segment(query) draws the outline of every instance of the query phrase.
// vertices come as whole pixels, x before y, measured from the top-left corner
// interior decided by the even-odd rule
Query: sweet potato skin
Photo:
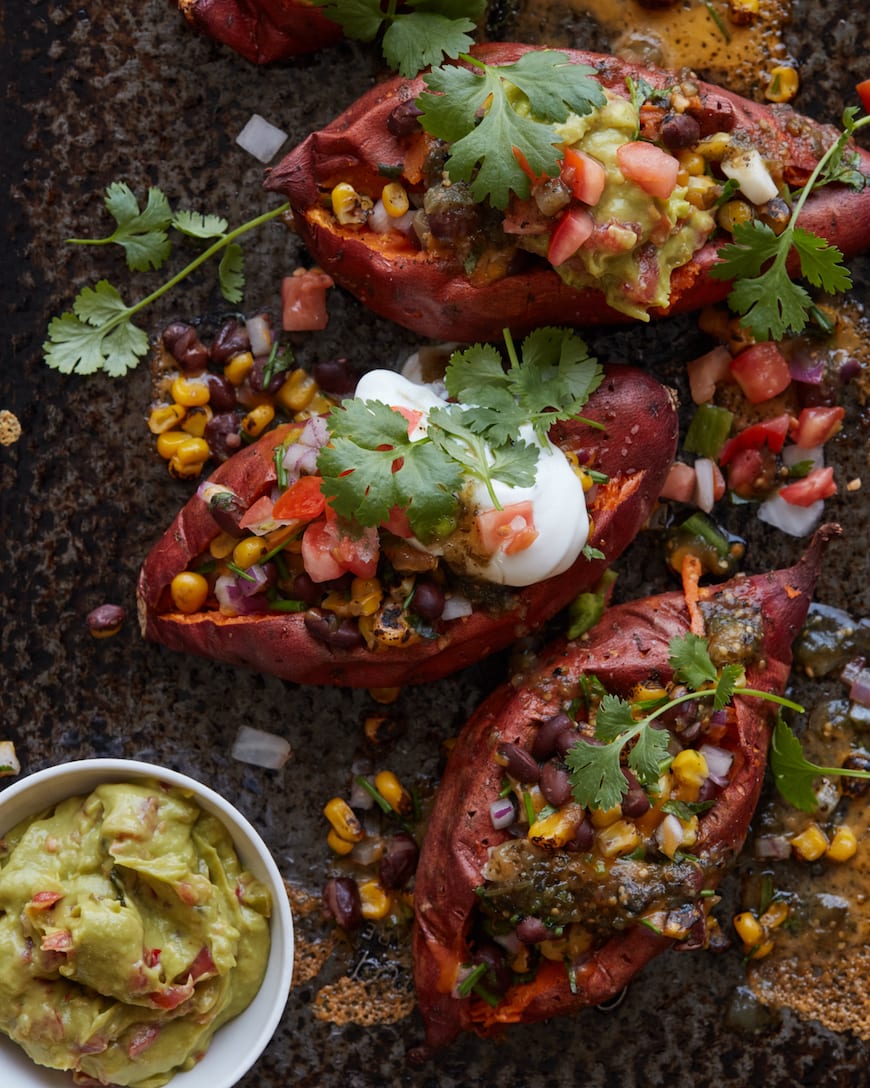
[[[344,37],[341,28],[326,18],[318,8],[293,0],[179,0],[179,7],[189,23],[202,33],[227,45],[252,63],[264,64],[315,51],[336,43]]]
[[[594,449],[594,467],[611,476],[610,483],[600,488],[589,510],[595,525],[589,543],[603,552],[605,559],[588,561],[582,557],[567,571],[515,594],[513,607],[496,615],[481,611],[447,623],[443,637],[374,653],[364,648],[337,651],[310,636],[300,613],[229,617],[211,611],[189,615],[167,610],[168,588],[174,576],[205,550],[219,531],[202,498],[192,497],[149,553],[139,574],[138,595],[141,626],[144,636],[175,649],[303,683],[365,687],[397,687],[442,678],[506,646],[544,622],[580,592],[595,587],[606,567],[624,550],[642,526],[658,496],[676,448],[678,425],[673,395],[652,377],[632,367],[605,367],[605,378],[584,409],[584,415],[605,425],[604,433],[573,420],[559,425],[553,439],[582,456]],[[279,427],[220,466],[210,478],[233,489],[249,505],[274,484],[273,450],[287,430]]]
[[[426,1042],[413,1057],[421,1062],[464,1030],[488,1031],[510,1022],[534,1022],[605,1001],[617,994],[644,965],[672,943],[643,926],[630,927],[607,941],[577,973],[575,993],[571,991],[563,965],[547,962],[532,982],[513,988],[495,1009],[484,1008],[484,1003],[450,996],[457,966],[469,960],[467,940],[482,869],[491,847],[505,840],[506,832],[492,829],[489,805],[500,793],[503,770],[492,757],[497,745],[508,740],[528,748],[538,723],[560,710],[565,698],[577,693],[579,676],[594,673],[609,690],[626,698],[636,684],[657,673],[665,681],[673,674],[668,662],[669,640],[689,630],[689,616],[682,593],[674,592],[608,608],[599,624],[583,640],[560,640],[548,649],[528,674],[498,688],[485,700],[462,731],[451,754],[426,831],[415,884],[414,971],[418,1002],[426,1027]],[[794,568],[733,580],[702,592],[707,600],[727,591],[760,605],[764,628],[762,659],[747,672],[747,686],[782,693],[791,665],[791,645],[807,613],[825,541],[838,530],[827,526],[818,533],[806,555]],[[736,698],[737,724],[729,744],[735,756],[729,784],[714,806],[701,817],[695,853],[714,864],[706,885],[712,888],[730,859],[741,849],[761,788],[769,739],[771,704]]]
[[[321,207],[320,190],[347,179],[363,192],[378,192],[384,181],[383,165],[400,166],[408,159],[409,138],[390,135],[386,120],[398,105],[415,99],[424,88],[422,76],[412,80],[395,77],[371,89],[323,130],[313,133],[266,175],[266,188],[283,194],[293,206],[297,229],[317,263],[340,284],[376,312],[424,336],[472,341],[496,339],[507,326],[518,335],[537,325],[569,323],[574,325],[623,324],[631,319],[607,306],[600,291],[569,288],[554,270],[541,264],[484,285],[472,285],[457,262],[442,254],[435,258],[414,248],[335,225]],[[776,161],[787,148],[785,181],[798,187],[809,177],[822,149],[835,139],[835,130],[799,115],[790,106],[765,106],[698,80],[699,91],[731,102],[736,115],[735,133],[745,132],[759,149]],[[857,194],[841,186],[827,186],[810,196],[799,219],[802,226],[835,243],[848,257],[870,245],[870,187]],[[726,235],[709,240],[692,260],[672,275],[670,306],[650,311],[653,318],[697,309],[726,297],[731,285],[708,276]],[[642,68],[609,56],[562,49],[575,62],[594,66],[605,88],[627,97],[626,76],[660,89],[680,81],[676,73]],[[509,63],[534,46],[497,43],[477,46],[471,52],[489,64]],[[870,152],[859,149],[861,169],[870,173]]]

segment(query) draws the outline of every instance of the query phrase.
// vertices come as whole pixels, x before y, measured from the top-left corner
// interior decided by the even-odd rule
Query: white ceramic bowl
[[[88,793],[100,783],[133,781],[151,777],[192,792],[203,809],[218,817],[229,831],[243,865],[270,890],[273,902],[270,957],[262,986],[247,1010],[217,1030],[204,1057],[191,1071],[177,1074],[170,1082],[171,1088],[230,1088],[250,1069],[270,1040],[283,1013],[291,983],[294,944],[292,918],[282,878],[263,840],[245,817],[217,793],[188,776],[145,762],[120,759],[92,759],[68,763],[33,773],[0,792],[0,835],[28,816],[36,814],[66,798]],[[0,1033],[0,1087],[5,1088],[71,1088],[73,1075],[38,1066],[8,1037]]]

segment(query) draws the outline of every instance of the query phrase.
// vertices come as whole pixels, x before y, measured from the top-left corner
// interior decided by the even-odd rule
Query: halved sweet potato
[[[619,992],[648,961],[674,944],[672,940],[640,923],[612,930],[576,962],[572,982],[563,962],[544,958],[532,980],[512,985],[494,1008],[476,996],[457,997],[458,970],[474,960],[470,940],[473,916],[492,849],[510,838],[507,830],[494,830],[489,805],[499,797],[505,773],[504,761],[495,759],[498,747],[508,741],[529,751],[540,726],[582,694],[581,679],[596,677],[609,692],[627,699],[638,684],[667,683],[674,673],[669,661],[669,641],[690,630],[690,613],[684,594],[673,592],[608,608],[599,624],[578,641],[557,640],[528,674],[500,687],[483,702],[462,731],[451,754],[427,828],[416,878],[414,960],[418,1002],[426,1027],[426,1042],[414,1056],[421,1061],[465,1029],[487,1034],[510,1023],[538,1021],[607,1001]],[[761,699],[736,696],[733,701],[735,713],[719,743],[734,756],[729,775],[710,808],[699,816],[697,842],[688,849],[698,860],[698,875],[689,893],[702,905],[701,890],[712,889],[743,844],[761,787],[775,707]],[[781,694],[789,676],[792,643],[805,618],[815,584],[825,541],[839,529],[832,526],[821,528],[804,558],[792,568],[732,580],[701,591],[700,601],[754,613],[760,622],[761,643],[746,669],[746,686]]]
[[[395,77],[373,88],[323,130],[313,133],[267,174],[266,189],[282,193],[293,205],[297,229],[320,267],[374,311],[425,336],[471,341],[497,338],[507,326],[517,335],[537,325],[570,323],[580,326],[626,322],[626,315],[608,306],[600,290],[569,286],[545,259],[522,254],[523,263],[497,278],[469,278],[463,259],[447,241],[430,252],[394,230],[383,233],[339,223],[324,200],[338,182],[348,182],[369,199],[378,197],[386,180],[398,178],[410,191],[421,190],[422,168],[432,142],[413,121],[413,102],[425,88],[423,75],[411,80]],[[717,126],[740,144],[757,149],[764,160],[774,164],[773,174],[790,187],[806,182],[824,149],[836,139],[836,131],[798,114],[789,106],[765,106],[697,80],[698,131]],[[870,244],[870,186],[859,193],[836,183],[813,192],[800,215],[801,226],[836,244],[848,257]],[[718,250],[731,236],[717,231],[671,276],[669,305],[651,307],[650,317],[693,310],[726,297],[731,284],[708,276]],[[574,63],[592,65],[604,89],[628,99],[627,79],[659,90],[682,82],[677,73],[642,68],[610,56],[561,49]],[[471,51],[488,64],[510,63],[533,47],[515,44],[485,44]],[[860,169],[870,174],[870,152],[857,148]]]
[[[178,0],[180,9],[189,23],[202,33],[229,46],[252,63],[263,64],[318,50],[342,40],[343,31],[317,8],[304,0]]]
[[[168,591],[173,577],[206,551],[220,529],[200,496],[192,497],[147,557],[141,570],[138,589],[143,635],[177,650],[311,684],[335,684],[370,688],[401,686],[441,678],[505,647],[542,624],[578,594],[594,587],[609,564],[626,548],[646,520],[660,492],[675,451],[678,427],[673,395],[655,379],[632,367],[611,366],[584,408],[583,415],[604,425],[601,431],[577,420],[559,424],[551,433],[555,442],[610,478],[598,488],[588,510],[594,526],[588,543],[602,552],[604,559],[579,559],[566,572],[524,589],[510,592],[494,612],[477,607],[472,615],[441,622],[436,637],[372,652],[366,648],[336,649],[310,636],[302,614],[282,612],[234,616],[211,610],[185,614],[174,608]],[[276,429],[219,467],[210,480],[230,487],[248,508],[271,489],[275,481],[273,450],[286,434],[286,427]]]

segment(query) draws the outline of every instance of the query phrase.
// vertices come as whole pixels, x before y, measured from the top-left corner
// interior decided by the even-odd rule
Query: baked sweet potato
[[[612,697],[653,699],[673,678],[670,641],[691,631],[692,615],[704,617],[711,657],[719,668],[729,660],[745,667],[746,687],[781,694],[790,675],[791,645],[807,613],[826,539],[839,530],[831,525],[820,529],[804,558],[794,567],[701,588],[697,604],[678,591],[608,608],[597,626],[579,641],[558,640],[526,675],[492,692],[464,727],[451,753],[427,828],[416,878],[414,964],[418,1002],[426,1027],[426,1043],[414,1056],[421,1061],[465,1029],[487,1034],[513,1022],[534,1022],[608,1001],[620,992],[649,960],[676,944],[702,946],[711,891],[742,846],[761,787],[775,705],[737,694],[728,709],[712,714],[710,699],[686,702],[666,717],[673,764],[644,801],[636,781],[627,781],[620,812],[577,811],[578,804],[551,797],[554,778],[545,768],[560,765],[570,745],[591,734],[588,724],[575,725],[590,711],[590,693],[598,682]],[[506,775],[557,804],[559,815],[572,814],[576,830],[535,837],[534,826],[518,837],[517,826],[496,830],[491,804],[501,798]],[[524,956],[511,975],[493,954],[492,934],[514,955],[539,942],[548,933],[547,951]],[[482,983],[497,999],[490,1004],[473,990],[462,996],[461,982],[471,966],[484,962],[494,968]],[[697,815],[668,828],[662,808],[664,801],[712,802]],[[707,773],[697,767],[699,750],[709,762]],[[488,930],[477,928],[487,903]]]
[[[329,633],[319,593],[308,612],[267,611],[233,616],[219,611],[213,598],[207,605],[185,613],[172,601],[172,580],[204,558],[222,532],[200,490],[188,502],[144,561],[137,586],[143,635],[173,649],[311,684],[336,684],[369,688],[401,686],[441,678],[505,647],[546,621],[580,592],[595,587],[605,569],[625,549],[642,526],[658,496],[674,454],[678,427],[673,395],[656,380],[632,367],[604,367],[604,378],[583,409],[583,418],[600,423],[603,429],[593,428],[576,417],[551,428],[551,439],[585,465],[608,477],[586,495],[592,526],[588,543],[604,557],[579,558],[564,572],[522,589],[492,585],[475,600],[471,614],[434,620],[422,634],[407,627],[404,606],[382,606],[367,622],[395,623],[400,634],[387,646],[382,639],[348,638],[348,620]],[[274,489],[276,478],[274,451],[293,427],[284,424],[217,468],[206,486],[233,492],[241,515]],[[324,585],[347,593],[345,580]],[[391,556],[392,567],[403,565]]]
[[[252,63],[263,64],[315,51],[333,44],[343,38],[343,31],[317,8],[304,0],[178,0],[180,10],[190,24],[203,34],[227,45]]]
[[[516,333],[547,323],[603,324],[694,310],[725,297],[731,284],[709,276],[720,248],[731,238],[716,207],[725,181],[722,162],[752,164],[741,183],[737,211],[776,225],[789,211],[777,191],[803,186],[837,131],[804,117],[786,105],[764,106],[712,85],[667,71],[645,69],[610,56],[560,49],[574,64],[590,66],[610,105],[598,113],[592,178],[584,175],[582,148],[591,146],[584,135],[565,154],[558,177],[539,177],[529,168],[530,194],[495,208],[489,198],[480,203],[467,183],[443,182],[446,147],[423,131],[415,104],[427,78],[393,78],[373,88],[323,130],[313,133],[266,175],[266,187],[291,201],[298,230],[320,267],[374,311],[425,336],[463,340],[495,339],[506,326]],[[847,257],[870,243],[870,186],[859,192],[836,182],[813,191],[800,214],[800,225],[837,245]],[[537,47],[486,43],[471,52],[488,65],[510,64]],[[386,182],[398,183],[411,199],[411,213],[390,220],[378,204]],[[693,150],[706,169],[691,176],[682,164]],[[870,151],[855,149],[857,170],[870,174]],[[613,111],[620,113],[620,147],[610,146]],[[665,190],[657,189],[662,165],[673,168]],[[633,94],[646,99],[634,113],[625,114]],[[596,188],[603,162],[607,179],[602,197]]]

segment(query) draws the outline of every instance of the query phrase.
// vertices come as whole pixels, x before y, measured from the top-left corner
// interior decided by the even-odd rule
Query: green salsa
[[[22,1046],[35,1062],[102,1083],[157,1088],[179,1071],[189,1069],[202,1057],[216,1028],[247,1008],[263,980],[269,952],[270,891],[243,870],[228,831],[218,819],[202,810],[186,791],[144,779],[134,784],[101,784],[90,795],[71,798],[13,828],[0,841],[0,1030]]]

